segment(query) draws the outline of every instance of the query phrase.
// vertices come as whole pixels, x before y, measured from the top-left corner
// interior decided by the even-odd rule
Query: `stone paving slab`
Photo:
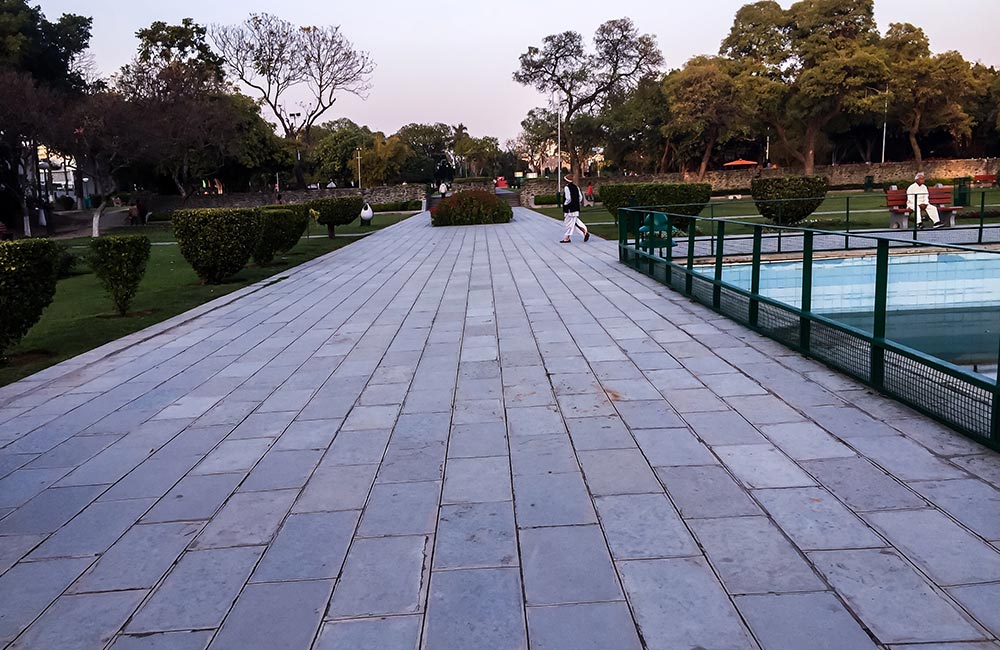
[[[546,650],[896,648],[1000,649],[1000,457],[907,409],[620,266],[614,242],[558,244],[560,224],[520,208],[508,225],[433,229],[425,213],[260,283],[0,389],[0,647],[123,650],[195,650],[256,647],[262,638],[289,650],[500,648]]]

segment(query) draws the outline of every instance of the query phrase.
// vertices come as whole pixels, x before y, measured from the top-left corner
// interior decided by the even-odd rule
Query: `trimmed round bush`
[[[15,241],[0,241],[0,355],[19,341],[40,318],[44,310],[52,301],[56,288],[59,251],[56,243],[46,239],[24,239]]]
[[[206,284],[217,284],[240,271],[250,259],[258,240],[259,226],[259,213],[258,209],[238,208],[219,208],[215,209],[192,209],[175,211],[172,218],[174,232],[182,254],[198,275]]]
[[[711,185],[707,183],[613,183],[600,186],[601,199],[605,208],[614,218],[617,224],[619,208],[633,206],[650,207],[657,206],[670,206],[669,213],[692,216],[697,216],[711,200]],[[679,228],[684,225],[680,219],[675,223]]]
[[[491,193],[481,190],[469,190],[456,193],[441,202],[431,210],[432,226],[466,225],[506,223],[512,219],[512,208],[503,200]]]
[[[329,238],[335,238],[335,226],[349,224],[359,217],[364,204],[364,199],[360,196],[315,199],[306,204],[307,208],[315,211],[318,215],[317,220],[319,224],[327,226]]]
[[[91,241],[89,263],[96,276],[112,300],[118,313],[125,316],[132,302],[145,272],[150,255],[151,247],[149,238],[143,235],[126,235],[122,236],[105,236]]]
[[[288,218],[281,221],[281,236],[277,248],[278,252],[286,253],[297,245],[308,226],[309,222],[309,211],[306,205],[302,204],[287,207],[291,213]]]
[[[828,182],[824,176],[788,176],[784,177],[752,179],[751,192],[759,213],[775,225],[790,225],[798,223],[810,215],[821,205],[827,194]]]
[[[300,205],[286,208],[264,208],[260,214],[260,227],[259,236],[253,254],[254,261],[260,266],[266,266],[272,263],[276,252],[287,252],[296,245],[307,226],[308,215]]]

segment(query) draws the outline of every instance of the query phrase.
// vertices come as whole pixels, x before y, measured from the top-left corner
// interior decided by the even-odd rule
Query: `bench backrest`
[[[974,182],[988,182],[992,183],[996,181],[997,178],[995,174],[984,174],[982,175],[978,175],[974,176]]]
[[[950,204],[952,200],[952,187],[944,186],[946,187],[929,187],[929,203],[935,205],[939,205]],[[896,207],[905,207],[907,204],[907,194],[905,189],[901,190],[886,190],[886,196],[887,206],[891,208]]]

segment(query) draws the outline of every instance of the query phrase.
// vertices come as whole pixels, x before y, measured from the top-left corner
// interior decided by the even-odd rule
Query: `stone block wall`
[[[816,166],[815,174],[827,177],[832,186],[859,185],[863,183],[865,176],[873,175],[876,185],[886,182],[912,179],[919,169],[914,161],[896,163]],[[922,170],[930,178],[951,178],[1000,173],[1000,158],[987,159],[939,160],[923,161]],[[801,170],[793,168],[765,169],[750,168],[727,171],[709,171],[701,182],[711,183],[714,192],[739,191],[747,192],[753,179],[757,177],[779,177],[788,174],[800,174]],[[673,173],[661,175],[646,175],[623,177],[592,177],[581,180],[581,189],[585,189],[588,182],[593,184],[598,194],[603,183],[640,183],[655,182],[668,183],[699,182],[693,173],[685,174]],[[523,207],[535,207],[534,196],[546,194],[556,194],[556,180],[531,179],[523,181],[520,198]]]

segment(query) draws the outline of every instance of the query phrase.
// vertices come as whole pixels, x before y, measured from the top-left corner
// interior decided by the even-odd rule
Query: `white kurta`
[[[919,224],[922,219],[921,210],[923,210],[933,223],[937,224],[940,221],[938,211],[936,206],[930,204],[929,199],[929,191],[926,185],[914,182],[906,189],[907,197],[907,207],[914,212],[916,222]]]
[[[576,227],[580,228],[586,237],[588,230],[586,226],[579,217],[579,212],[564,213],[564,228],[565,226],[564,240],[570,240],[573,232]],[[569,205],[572,199],[568,186],[564,188],[564,206]]]

